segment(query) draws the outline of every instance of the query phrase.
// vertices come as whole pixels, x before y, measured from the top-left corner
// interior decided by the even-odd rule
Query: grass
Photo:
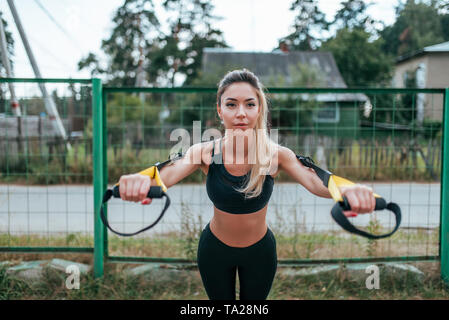
[[[275,233],[276,238],[278,259],[323,259],[363,257],[402,256],[410,255],[421,256],[438,255],[438,249],[439,233],[438,228],[430,231],[424,230],[399,230],[390,238],[375,241],[341,232],[299,233],[293,234]],[[196,259],[196,252],[200,234],[202,222],[185,221],[194,217],[183,216],[183,232],[173,232],[154,235],[150,237],[118,237],[109,233],[108,243],[109,253],[112,256],[153,257],[167,257],[171,258]],[[89,235],[71,233],[64,236],[14,235],[0,234],[0,246],[13,247],[42,247],[46,246],[57,247],[67,246],[74,247],[93,247],[93,237]]]
[[[130,276],[124,270],[138,265],[123,263],[105,263],[105,276],[101,279],[94,279],[92,272],[80,276],[80,290],[68,290],[65,286],[66,274],[49,268],[44,268],[44,277],[39,281],[30,283],[6,272],[4,266],[0,268],[0,299],[102,299],[203,300],[208,299],[196,267],[185,269],[171,265],[162,265],[163,269],[138,276]],[[365,280],[351,276],[350,272],[324,273],[318,276],[291,276],[282,271],[288,267],[279,265],[268,300],[295,299],[449,299],[449,292],[440,279],[439,262],[416,262],[415,265],[424,272],[425,278],[420,282],[413,277],[381,276],[380,290],[368,290],[365,285]],[[278,259],[284,259],[362,257],[372,257],[400,255],[425,255],[438,254],[438,230],[429,231],[419,230],[400,230],[391,238],[373,243],[365,239],[342,233],[308,233],[280,234],[276,236]],[[109,236],[109,255],[195,258],[201,224],[184,204],[183,209],[184,214],[182,232],[154,236],[150,238],[126,238]],[[0,246],[10,245],[21,246],[92,246],[93,240],[90,236],[79,234],[69,234],[65,236],[41,237],[32,235],[16,236],[9,236],[2,234],[0,238]],[[93,265],[93,258],[92,254],[32,253],[2,253],[0,257],[0,261],[10,261],[15,264],[24,261],[58,258]],[[287,230],[282,221],[275,227]],[[240,286],[237,278],[237,293]]]
[[[91,273],[80,276],[80,290],[70,290],[65,287],[66,274],[47,268],[43,269],[44,276],[41,281],[30,282],[19,278],[7,273],[5,267],[0,267],[0,299],[37,299],[66,300],[117,299],[121,300],[134,299],[169,300],[208,300],[198,270],[178,270],[165,273],[169,276],[162,277],[160,271],[137,276],[130,276],[123,271],[135,265],[123,264],[106,264],[105,268],[106,272],[102,279],[95,279]],[[380,275],[380,288],[370,290],[365,287],[365,278],[352,277],[350,273],[341,269],[335,273],[325,273],[313,276],[293,276],[283,273],[284,268],[278,268],[268,299],[272,300],[315,299],[342,299],[346,300],[355,299],[419,299],[449,299],[449,290],[440,279],[438,262],[422,262],[413,264],[424,272],[425,276],[421,281],[412,276]],[[86,262],[86,258],[72,256],[61,256],[72,261]],[[237,280],[236,290],[238,298],[239,285]]]
[[[167,265],[168,277],[153,271],[145,276],[129,276],[123,271],[135,265],[122,263],[106,263],[104,279],[94,279],[93,274],[81,275],[80,290],[68,290],[65,286],[66,274],[50,269],[44,269],[44,276],[41,281],[30,283],[5,272],[5,267],[0,267],[0,299],[186,299],[190,300],[207,299],[198,270],[194,269],[173,271],[173,265]],[[276,224],[271,226],[276,236],[278,259],[329,259],[334,258],[438,255],[439,229],[421,230],[400,229],[390,238],[377,241],[372,241],[343,232],[307,233],[298,220],[291,226],[278,211]],[[319,276],[297,277],[288,276],[283,272],[284,266],[279,267],[268,299],[449,299],[449,293],[440,280],[439,264],[434,262],[415,263],[425,274],[424,281],[418,281],[412,277],[382,277],[380,290],[367,290],[364,282],[343,271],[336,274],[323,274]],[[173,232],[143,237],[126,238],[114,236],[109,232],[108,255],[117,256],[154,257],[195,259],[198,242],[203,224],[199,215],[195,216],[187,203],[182,203],[181,232]],[[31,234],[21,235],[0,234],[0,245],[9,247],[20,246],[39,247],[48,246],[93,247],[92,235],[79,233],[60,234],[52,234],[41,236]],[[20,253],[2,253],[0,257],[0,261],[16,262],[57,258],[93,265],[92,254]],[[366,228],[372,232],[385,232],[374,219]]]

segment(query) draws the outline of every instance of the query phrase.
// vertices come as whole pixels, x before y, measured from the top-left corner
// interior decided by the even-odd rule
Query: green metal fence
[[[272,129],[278,129],[280,143],[298,153],[309,155],[333,172],[357,182],[370,185],[387,200],[399,203],[403,211],[402,228],[393,237],[378,241],[371,241],[342,232],[329,216],[332,201],[328,199],[317,199],[284,175],[279,176],[267,213],[268,224],[277,237],[279,265],[318,263],[385,261],[412,261],[441,259],[443,274],[447,271],[446,228],[444,176],[443,121],[443,106],[447,106],[447,92],[442,89],[340,89],[268,88],[270,104]],[[213,128],[224,131],[218,122],[215,105],[216,88],[112,88],[103,88],[102,112],[95,125],[103,130],[96,138],[103,137],[103,153],[99,154],[104,171],[98,179],[103,182],[102,188],[119,180],[120,175],[139,171],[158,161],[165,160],[178,140],[170,141],[170,134],[181,128],[188,132],[192,143],[195,132],[191,129],[194,121],[201,122],[201,132]],[[212,216],[212,206],[206,195],[204,185],[205,177],[200,170],[168,190],[173,203],[162,222],[143,236],[130,239],[117,237],[102,227],[98,230],[98,242],[103,249],[97,253],[112,262],[195,262],[197,242],[202,229]],[[117,200],[109,202],[108,216],[114,228],[127,232],[134,231],[152,222],[161,205],[155,202],[149,207]],[[371,232],[382,232],[381,228],[393,228],[394,218],[384,211],[352,220]]]
[[[92,189],[92,136],[88,134],[92,113],[91,79],[38,79],[0,78],[0,242],[0,252],[66,252],[93,253]],[[18,118],[12,111],[9,84],[14,87],[21,114]],[[56,106],[57,116],[53,116],[51,106]],[[62,125],[63,131],[54,124],[59,121]],[[44,100],[42,90],[47,92],[48,98]]]
[[[198,239],[202,229],[213,215],[212,205],[205,191],[205,175],[199,170],[168,190],[173,203],[161,222],[153,229],[139,236],[130,238],[117,237],[106,230],[98,216],[103,192],[124,174],[137,172],[158,161],[165,160],[183,134],[191,137],[190,143],[201,141],[206,130],[215,129],[223,134],[216,112],[215,101],[216,88],[125,88],[103,87],[99,79],[84,80],[48,79],[0,79],[0,84],[11,82],[24,88],[19,95],[19,102],[24,109],[22,120],[45,108],[36,84],[58,85],[70,88],[53,93],[63,123],[70,135],[70,150],[60,138],[21,134],[22,138],[8,136],[8,129],[1,127],[1,194],[6,197],[0,200],[0,252],[94,252],[94,276],[102,277],[105,262],[136,262],[195,263]],[[449,239],[448,188],[447,150],[449,89],[390,89],[268,88],[271,128],[278,130],[278,142],[299,154],[311,156],[322,166],[339,175],[370,186],[387,200],[398,203],[404,212],[400,230],[392,237],[378,241],[371,241],[345,233],[329,216],[332,200],[315,197],[284,174],[279,175],[267,212],[267,221],[277,238],[279,265],[351,262],[441,260],[442,278],[449,279],[448,243]],[[149,207],[112,198],[106,209],[110,222],[116,229],[130,232],[153,222],[162,206],[156,199]],[[384,211],[352,219],[356,225],[374,232],[381,232],[394,226],[394,218]],[[10,109],[7,87],[2,87],[0,121],[15,121]],[[202,127],[199,133],[193,130],[193,122],[198,120]],[[27,226],[18,233],[17,225]],[[35,85],[33,90],[27,89],[26,84]],[[77,122],[80,130],[71,129]],[[78,229],[71,226],[78,223]]]

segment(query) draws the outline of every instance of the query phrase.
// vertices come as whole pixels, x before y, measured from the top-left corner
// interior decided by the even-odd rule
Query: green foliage
[[[198,242],[201,235],[203,223],[202,222],[201,216],[198,216],[198,221],[196,221],[196,218],[193,213],[188,204],[181,202],[181,216],[182,234],[181,232],[183,246],[182,246],[184,257],[190,260],[196,260],[197,256],[197,252]]]
[[[323,31],[329,29],[329,23],[326,19],[325,14],[318,9],[318,0],[295,0],[289,9],[297,14],[294,21],[294,32],[280,40],[279,45],[283,42],[289,46],[291,50],[313,50],[319,47],[320,43],[323,39],[323,38],[316,35],[319,34]]]
[[[342,29],[338,31],[335,37],[326,41],[319,50],[332,52],[338,67],[346,83],[349,87],[370,86],[378,86],[385,85],[391,77],[393,66],[393,59],[382,52],[382,38],[375,41],[370,41],[370,34],[363,30],[357,28],[352,30],[348,29]]]
[[[385,40],[382,46],[384,52],[397,56],[403,55],[409,53],[419,50],[427,46],[449,40],[449,32],[444,28],[448,25],[449,14],[439,11],[439,7],[443,4],[443,1],[425,1],[407,0],[406,4],[397,6],[397,14],[395,24],[385,27],[380,33],[383,39]]]
[[[340,3],[341,7],[337,12],[334,18],[333,24],[337,25],[340,28],[348,29],[359,28],[364,28],[371,24],[372,20],[366,12],[367,8],[373,3],[369,4],[365,3],[365,1],[361,0],[347,0]]]
[[[9,30],[7,21],[3,19],[3,15],[0,11],[0,21],[3,25],[3,29],[5,34],[6,39],[7,53],[9,57],[13,57],[14,55],[14,39],[11,32]],[[3,64],[3,63],[2,59],[0,59],[0,70],[2,70],[6,67]],[[11,66],[13,66],[13,61],[11,58],[10,61]]]
[[[5,266],[0,266],[0,300],[8,300],[19,299],[24,296],[26,291],[30,290],[30,286],[24,281],[19,279],[14,279],[7,274]]]
[[[108,84],[129,86],[145,84],[145,80],[154,85],[174,85],[177,77],[184,78],[187,85],[196,77],[201,65],[203,47],[226,47],[221,31],[213,27],[213,23],[216,18],[211,14],[214,5],[207,2],[192,0],[167,0],[162,3],[166,20],[163,24],[155,9],[153,1],[139,0],[126,0],[122,6],[117,9],[113,18],[114,27],[111,36],[102,42],[102,49],[110,61],[106,67],[102,66],[97,57],[90,53],[78,63],[79,69],[90,69],[92,74],[105,74],[108,78]]]

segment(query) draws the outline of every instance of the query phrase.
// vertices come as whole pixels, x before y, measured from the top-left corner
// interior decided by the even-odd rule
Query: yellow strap
[[[328,188],[329,191],[334,201],[338,202],[343,201],[339,188],[345,186],[355,185],[355,183],[346,179],[343,178],[335,175],[331,175],[329,179]],[[375,193],[374,192],[374,196],[378,198],[381,198],[381,196]]]
[[[148,176],[152,179],[155,179],[157,185],[161,187],[164,192],[167,192],[167,188],[161,179],[159,171],[156,166],[152,166],[138,173],[139,174]],[[118,183],[115,185],[117,186],[120,184]]]

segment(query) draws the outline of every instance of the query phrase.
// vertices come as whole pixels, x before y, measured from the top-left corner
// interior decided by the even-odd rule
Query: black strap
[[[131,233],[124,233],[114,230],[109,224],[103,208],[104,204],[109,201],[111,197],[120,198],[119,189],[120,187],[116,186],[112,189],[107,189],[103,197],[103,198],[100,210],[100,216],[103,223],[109,230],[118,235],[123,236],[133,236],[148,230],[155,226],[162,218],[166,211],[170,205],[170,199],[166,193],[164,192],[160,186],[152,186],[149,191],[147,197],[150,198],[160,198],[165,197],[166,199],[165,205],[157,220],[150,225],[135,232]]]
[[[376,198],[376,203],[375,210],[382,210],[386,209],[393,212],[395,214],[396,222],[395,228],[389,233],[381,235],[375,235],[356,228],[348,219],[344,214],[343,211],[350,211],[351,209],[347,198],[343,196],[343,202],[337,202],[333,207],[331,211],[331,215],[336,222],[338,224],[346,231],[371,239],[379,239],[389,237],[397,231],[401,222],[401,208],[395,203],[391,202],[387,204],[384,198]],[[299,155],[296,155],[299,161],[305,166],[313,169],[322,181],[325,186],[328,187],[330,177],[333,175],[330,171],[325,170],[315,165],[313,159]]]
[[[398,229],[400,225],[401,221],[401,210],[399,206],[395,203],[391,202],[387,204],[383,198],[376,198],[376,205],[375,210],[382,210],[386,209],[393,212],[395,216],[396,220],[396,224],[394,229],[390,232],[386,234],[380,235],[375,235],[359,229],[354,226],[348,219],[344,214],[343,211],[347,211],[351,209],[346,197],[343,197],[344,202],[339,202],[334,205],[331,211],[331,215],[334,220],[338,224],[345,230],[351,233],[355,234],[371,239],[380,239],[388,237],[395,233]]]
[[[164,207],[156,221],[150,225],[142,229],[132,233],[125,233],[119,232],[113,229],[109,224],[106,216],[104,212],[104,204],[108,202],[112,198],[110,197],[120,198],[119,186],[114,186],[113,189],[107,189],[104,194],[101,205],[100,210],[100,216],[103,223],[109,230],[118,235],[123,236],[133,236],[148,230],[155,226],[162,218],[166,211],[170,205],[170,199],[160,186],[152,186],[148,192],[147,197],[152,199],[165,197],[166,201]],[[159,171],[166,165],[177,159],[181,158],[185,155],[181,152],[178,152],[177,154],[165,161],[161,163],[159,162],[154,165]]]

